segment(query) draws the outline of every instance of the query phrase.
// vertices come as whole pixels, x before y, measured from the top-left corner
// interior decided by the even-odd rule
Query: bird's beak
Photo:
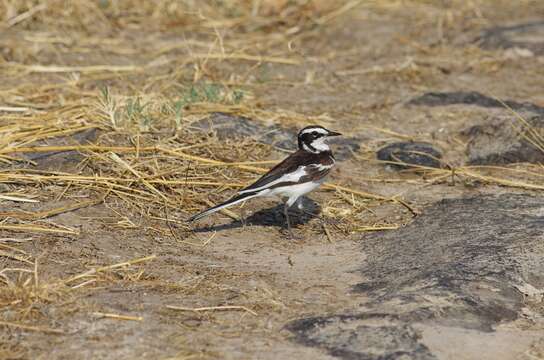
[[[337,136],[341,136],[343,134],[336,132],[332,131],[328,131],[330,132],[326,135],[329,137]]]

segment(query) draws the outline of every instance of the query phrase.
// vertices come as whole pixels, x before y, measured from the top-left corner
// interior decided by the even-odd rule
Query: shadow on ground
[[[284,204],[280,204],[270,208],[260,210],[246,217],[245,220],[239,221],[235,221],[225,224],[199,227],[195,227],[194,232],[198,233],[214,231],[220,231],[230,229],[240,228],[246,226],[277,227],[282,228],[286,228],[286,220],[284,214]],[[306,224],[313,219],[319,216],[321,209],[320,205],[310,198],[304,197],[300,200],[302,203],[302,211],[295,206],[291,207],[289,211],[290,219],[292,227]]]

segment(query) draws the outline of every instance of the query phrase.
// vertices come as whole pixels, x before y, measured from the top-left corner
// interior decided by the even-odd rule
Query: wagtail
[[[306,194],[320,186],[336,162],[327,141],[329,137],[342,135],[340,133],[331,131],[321,126],[314,125],[303,128],[298,134],[298,150],[289,156],[252,184],[241,190],[229,200],[206,210],[191,217],[188,221],[194,221],[225,208],[256,197],[278,195],[286,199],[284,209],[288,229],[291,231],[291,224],[289,219],[288,210],[302,195]]]

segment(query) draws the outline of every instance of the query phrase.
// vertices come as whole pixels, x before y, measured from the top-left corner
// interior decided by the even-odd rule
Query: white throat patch
[[[327,138],[325,137],[320,137],[312,142],[311,145],[314,148],[319,152],[328,151],[330,151],[330,147],[329,146],[326,142]]]

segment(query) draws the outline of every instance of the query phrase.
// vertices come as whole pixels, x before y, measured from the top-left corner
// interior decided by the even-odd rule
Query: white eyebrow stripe
[[[328,134],[328,131],[325,129],[317,127],[311,127],[313,128],[309,128],[302,131],[301,134],[304,134],[313,132],[317,132],[324,135]]]

